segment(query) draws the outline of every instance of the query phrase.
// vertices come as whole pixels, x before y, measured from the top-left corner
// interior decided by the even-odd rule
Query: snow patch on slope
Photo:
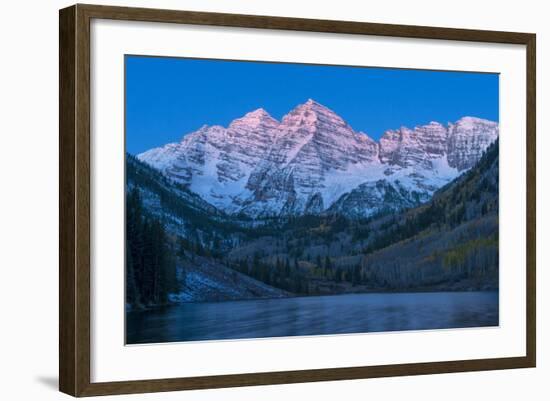
[[[447,126],[432,121],[428,125],[387,131],[378,143],[363,133],[354,131],[344,120],[333,111],[309,98],[306,103],[299,105],[278,121],[273,118],[262,108],[253,111],[234,121],[226,128],[219,126],[204,126],[195,132],[185,136],[180,143],[173,143],[142,153],[137,157],[198,194],[209,203],[228,213],[244,213],[254,217],[285,214],[320,213],[329,209],[345,195],[357,190],[347,201],[368,202],[354,205],[358,212],[368,216],[377,208],[371,204],[376,198],[385,203],[396,199],[396,207],[430,197],[433,192],[473,166],[485,150],[498,136],[498,123],[473,117],[465,117]],[[374,191],[372,198],[364,191]]]

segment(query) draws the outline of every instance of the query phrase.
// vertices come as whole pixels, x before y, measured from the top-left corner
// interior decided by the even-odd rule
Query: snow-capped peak
[[[340,118],[336,113],[327,107],[310,98],[304,103],[297,105],[294,109],[290,111],[287,115],[299,114],[312,113],[321,114],[332,115],[336,116]]]
[[[359,202],[370,197],[364,191],[381,191],[380,196],[387,191],[395,191],[408,199],[400,204],[408,204],[428,199],[434,191],[476,163],[484,151],[498,136],[498,123],[474,117],[466,117],[445,126],[435,121],[411,129],[403,126],[396,130],[389,130],[376,142],[362,132],[353,130],[337,113],[312,99],[308,99],[285,115],[279,123],[263,108],[256,109],[233,121],[226,127],[205,125],[187,136],[180,142],[149,150],[137,156],[141,160],[159,169],[173,179],[187,186],[209,203],[229,213],[243,213],[253,216],[311,213],[322,213],[337,204],[338,200],[358,188],[363,188],[351,197]],[[357,205],[366,209],[359,214],[366,216],[376,211],[371,204]]]
[[[455,123],[494,123],[494,122],[489,120],[477,117],[471,116],[465,116],[461,118]]]
[[[245,114],[243,117],[241,117],[232,121],[228,128],[239,126],[248,126],[252,128],[257,127],[261,125],[267,126],[274,127],[279,124],[277,120],[272,117],[264,108],[260,108]]]
[[[317,102],[312,99],[308,99],[306,102],[298,105],[282,118],[281,126],[282,130],[287,129],[291,131],[299,129],[304,129],[312,133],[316,132],[321,125],[335,127],[348,127],[345,121],[336,113],[327,107]]]
[[[495,122],[488,120],[476,117],[470,116],[466,116],[461,118],[453,124],[450,125],[457,125],[462,127],[466,129],[471,129],[481,125],[492,126],[497,126],[499,125]]]
[[[259,108],[255,110],[247,113],[241,118],[243,119],[271,119],[275,120],[266,110],[262,108]]]

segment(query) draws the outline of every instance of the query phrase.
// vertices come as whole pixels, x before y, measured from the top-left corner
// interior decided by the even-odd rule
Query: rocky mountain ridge
[[[386,131],[377,143],[365,133],[355,131],[335,112],[310,99],[291,111],[279,122],[263,109],[258,109],[232,122],[227,128],[220,126],[204,126],[194,132],[184,136],[180,142],[168,144],[137,155],[138,159],[161,171],[169,178],[185,186],[218,209],[230,214],[244,214],[252,217],[313,214],[336,212],[352,217],[367,217],[384,210],[397,210],[427,201],[435,191],[474,165],[480,158],[485,150],[498,136],[498,123],[473,117],[465,117],[446,126],[436,122],[410,129],[405,127]]]

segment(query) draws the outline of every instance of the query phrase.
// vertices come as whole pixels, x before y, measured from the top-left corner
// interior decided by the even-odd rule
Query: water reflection
[[[356,294],[336,296],[309,297],[278,299],[235,301],[212,303],[190,303],[151,310],[127,313],[127,344],[204,340],[211,340],[350,333],[452,328],[498,326],[498,292],[444,292],[438,293]]]

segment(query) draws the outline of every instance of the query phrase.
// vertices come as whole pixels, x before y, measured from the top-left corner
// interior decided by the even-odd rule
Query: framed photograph
[[[76,5],[60,11],[60,390],[74,396],[86,396],[532,367],[536,366],[535,269],[535,34],[85,5]]]

